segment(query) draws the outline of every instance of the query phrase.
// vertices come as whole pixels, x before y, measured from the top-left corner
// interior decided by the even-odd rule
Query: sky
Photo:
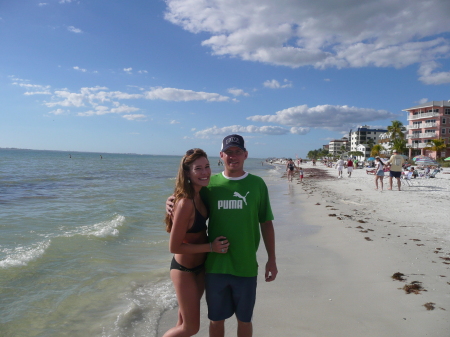
[[[211,156],[218,156],[223,136],[234,133],[241,134],[245,139],[249,156],[254,158],[306,156],[307,152],[348,134],[350,130],[362,125],[385,127],[395,119],[407,124],[405,109],[430,100],[450,100],[450,1],[446,0],[194,0],[0,0],[0,148],[21,148],[49,150],[178,155],[194,147],[202,148]]]

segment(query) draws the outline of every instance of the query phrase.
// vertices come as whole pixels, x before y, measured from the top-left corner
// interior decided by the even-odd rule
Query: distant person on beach
[[[393,154],[388,161],[387,166],[388,164],[390,169],[389,186],[391,186],[387,189],[392,190],[392,185],[393,179],[394,177],[397,181],[398,189],[400,192],[401,188],[401,182],[400,180],[402,171],[402,167],[405,161],[403,157],[404,156],[398,155],[398,154],[397,150],[393,150]]]
[[[207,227],[206,223],[208,216],[208,211],[200,196],[200,189],[208,185],[211,174],[210,165],[205,152],[200,149],[193,149],[186,152],[181,161],[176,179],[174,207],[172,215],[166,214],[165,221],[167,230],[170,234],[169,246],[170,252],[174,254],[170,268],[170,275],[176,291],[179,306],[178,321],[175,327],[165,333],[163,337],[184,336],[192,336],[198,332],[200,325],[200,300],[204,292],[205,276],[205,262],[207,253],[212,252],[216,254],[227,254],[229,244],[224,236],[217,237],[214,241],[210,242],[206,233]]]
[[[344,160],[340,159],[336,162],[335,167],[338,171],[338,178],[342,178],[342,175],[345,163]]]
[[[347,169],[348,177],[351,177],[353,169],[353,162],[351,158],[349,158],[347,162]]]
[[[256,289],[258,266],[256,254],[259,244],[261,234],[268,256],[268,260],[265,266],[265,281],[270,282],[275,280],[278,272],[276,263],[275,248],[275,234],[273,224],[273,217],[267,187],[264,181],[259,177],[244,171],[244,163],[248,156],[243,137],[239,135],[234,134],[225,137],[223,141],[220,156],[224,164],[224,172],[212,176],[209,185],[201,190],[202,199],[210,210],[210,217],[208,231],[210,238],[223,235],[229,240],[231,244],[227,254],[208,253],[206,264],[206,299],[208,307],[208,316],[210,320],[209,337],[223,337],[225,333],[225,320],[235,314],[238,322],[237,335],[248,337],[253,336],[252,318],[256,295]],[[171,203],[169,198],[166,204],[167,208],[170,213]]]
[[[384,169],[384,165],[380,158],[380,157],[377,156],[375,159],[376,160],[375,173],[375,180],[376,190],[378,190],[378,181],[380,181],[381,189],[381,191],[383,191],[383,187]]]
[[[286,166],[287,176],[289,182],[293,181],[294,171],[296,167],[295,164],[292,159],[288,159]]]

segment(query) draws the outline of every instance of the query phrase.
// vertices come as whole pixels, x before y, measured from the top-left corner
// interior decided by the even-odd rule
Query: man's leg
[[[393,177],[391,175],[389,178],[389,186],[391,186],[387,189],[392,190]]]
[[[225,333],[224,324],[224,320],[220,321],[210,321],[209,332],[209,336],[212,337],[224,337],[224,331]]]
[[[400,192],[401,188],[401,182],[400,178],[395,178],[397,179],[398,189]]]
[[[237,337],[252,337],[253,332],[252,323],[253,322],[243,322],[239,320],[237,320],[238,322]]]

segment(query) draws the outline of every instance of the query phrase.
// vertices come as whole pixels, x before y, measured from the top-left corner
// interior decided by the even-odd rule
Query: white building
[[[331,140],[328,145],[328,148],[330,155],[338,155],[342,153],[343,152],[347,152],[349,142],[348,139],[349,138],[343,137],[344,138],[340,139]],[[345,151],[342,151],[342,147],[345,147]]]
[[[373,140],[373,144],[377,144],[381,134],[388,132],[386,129],[374,129],[367,125],[358,127],[355,131],[350,131],[350,151],[359,151],[357,148],[359,144],[367,144],[371,138]]]

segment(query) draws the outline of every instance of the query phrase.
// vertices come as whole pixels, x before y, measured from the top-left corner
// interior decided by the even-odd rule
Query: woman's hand
[[[225,236],[219,236],[211,243],[212,251],[216,253],[227,253],[229,245],[229,243]]]
[[[175,198],[174,195],[170,195],[166,201],[166,212],[168,215],[172,215],[173,211],[174,203]]]

